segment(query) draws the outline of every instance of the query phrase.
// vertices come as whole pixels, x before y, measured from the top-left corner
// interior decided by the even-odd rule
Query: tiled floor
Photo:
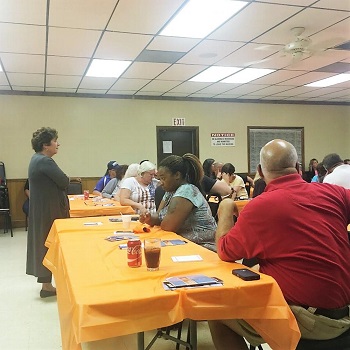
[[[27,233],[22,229],[15,229],[13,239],[9,233],[4,234],[1,228],[0,233],[0,350],[62,350],[60,335],[60,330],[56,298],[40,299],[39,294],[41,285],[37,284],[35,278],[25,274]],[[83,344],[83,350],[136,350],[136,336],[132,335],[95,343]],[[206,322],[198,322],[198,350],[214,350],[210,334]],[[171,340],[157,339],[151,350],[175,350],[175,345]],[[146,343],[152,338],[155,332],[147,332],[145,335]],[[270,349],[266,344],[263,349]],[[181,346],[181,350],[186,349]]]

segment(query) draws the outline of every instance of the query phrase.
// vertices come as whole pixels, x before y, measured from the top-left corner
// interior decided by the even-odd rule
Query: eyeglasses
[[[153,177],[155,176],[155,173],[153,172],[145,171],[144,174],[147,174]]]

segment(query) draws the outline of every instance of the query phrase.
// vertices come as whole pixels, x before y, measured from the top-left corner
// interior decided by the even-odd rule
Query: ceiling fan
[[[293,27],[291,31],[295,39],[288,43],[279,51],[280,55],[279,57],[290,57],[292,64],[320,52],[325,51],[330,48],[334,46],[334,39],[332,42],[328,42],[318,43],[317,45],[313,45],[312,40],[307,36],[303,35],[306,27]],[[265,62],[276,58],[275,54],[267,58],[257,61],[247,63],[250,65]],[[276,49],[276,46],[272,45],[265,45],[255,48],[258,50],[267,50]]]
[[[306,28],[302,27],[296,27],[291,29],[292,32],[295,37],[293,41],[285,45],[281,52],[286,56],[290,55],[293,59],[300,59],[306,56],[313,54],[313,51],[311,47],[312,41],[309,37],[305,36],[302,35]]]

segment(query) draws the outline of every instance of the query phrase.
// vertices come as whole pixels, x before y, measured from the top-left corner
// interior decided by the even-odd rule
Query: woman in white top
[[[224,164],[221,170],[222,177],[221,181],[225,181],[227,184],[231,186],[232,190],[232,198],[235,199],[249,199],[248,194],[243,179],[239,176],[235,174],[235,168],[231,163],[228,163]]]
[[[139,167],[136,177],[131,177],[123,180],[121,184],[120,195],[120,204],[132,206],[138,214],[142,214],[146,212],[155,212],[155,202],[153,197],[150,192],[149,187],[156,173],[156,168],[154,164],[148,161],[144,161]]]

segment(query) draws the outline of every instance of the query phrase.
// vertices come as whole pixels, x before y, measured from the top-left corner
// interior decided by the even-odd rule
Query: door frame
[[[199,127],[197,126],[156,126],[157,149],[157,165],[160,163],[159,158],[159,154],[163,153],[162,150],[163,145],[159,136],[162,131],[190,131],[192,135],[192,147],[194,150],[193,154],[197,156],[199,159]]]

